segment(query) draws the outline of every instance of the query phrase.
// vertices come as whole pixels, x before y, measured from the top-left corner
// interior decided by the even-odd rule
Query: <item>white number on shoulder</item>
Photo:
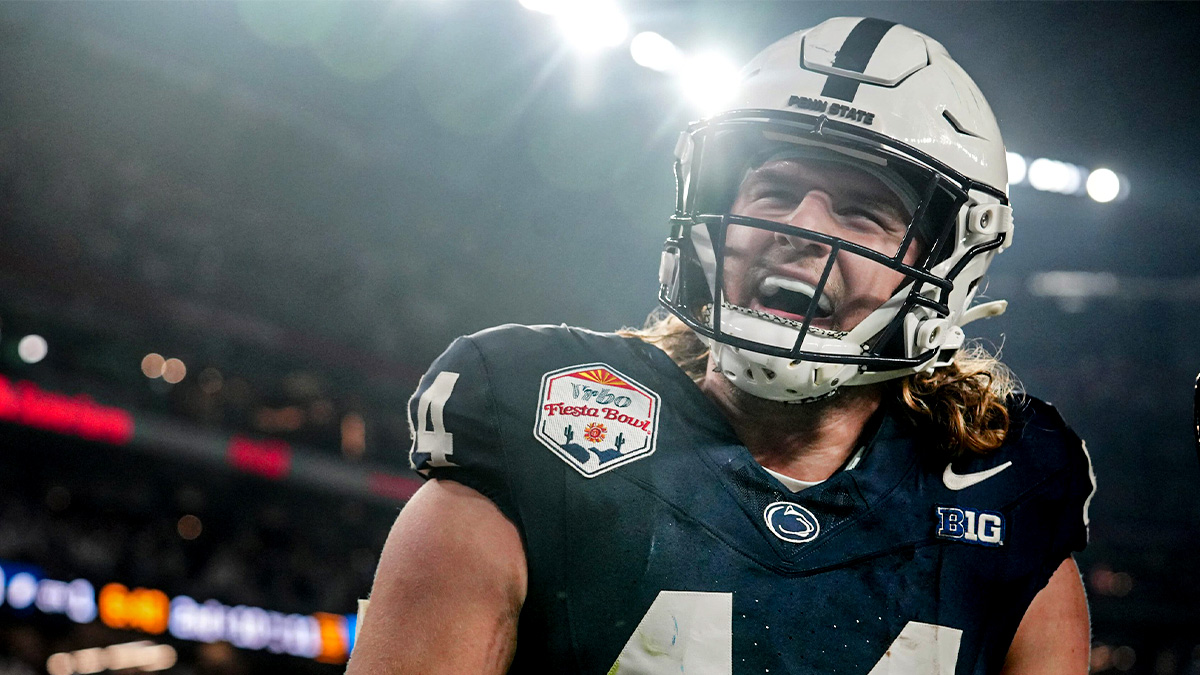
[[[637,627],[608,675],[676,675],[681,672],[704,675],[733,675],[732,634],[732,593],[673,591],[661,591]],[[896,675],[918,673],[937,675],[953,675],[961,641],[961,630],[910,620],[867,675]]]
[[[445,430],[444,417],[444,408],[461,374],[455,372],[443,371],[438,374],[433,382],[419,399],[417,417],[414,426],[415,431],[413,452],[429,453],[430,457],[425,464],[429,467],[457,466],[447,458],[453,454],[453,434]]]

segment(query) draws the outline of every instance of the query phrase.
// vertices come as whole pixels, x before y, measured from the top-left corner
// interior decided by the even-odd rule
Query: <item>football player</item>
[[[1085,447],[1050,405],[1014,392],[1003,365],[965,342],[964,324],[1003,311],[1003,302],[974,303],[989,262],[1013,240],[1005,152],[995,120],[981,92],[939,43],[916,31],[877,19],[836,18],[778,41],[745,66],[735,106],[686,129],[676,148],[677,201],[660,267],[662,313],[643,330],[603,334],[573,328],[504,326],[459,339],[431,366],[411,401],[412,465],[429,480],[402,510],[385,546],[349,673],[810,673],[881,674],[1086,673],[1090,631],[1084,592],[1071,552],[1083,549],[1094,480]]]

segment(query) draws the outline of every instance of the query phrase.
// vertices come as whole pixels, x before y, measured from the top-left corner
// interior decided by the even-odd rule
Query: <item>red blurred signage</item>
[[[0,375],[0,419],[36,428],[95,441],[121,445],[128,443],[134,435],[134,423],[132,414],[123,409],[101,405],[85,395],[70,396],[42,390],[33,383],[22,381],[12,381]]]
[[[292,450],[286,442],[276,439],[257,440],[241,436],[234,436],[230,441],[227,451],[227,459],[230,465],[247,472],[272,479],[283,479],[291,470]]]

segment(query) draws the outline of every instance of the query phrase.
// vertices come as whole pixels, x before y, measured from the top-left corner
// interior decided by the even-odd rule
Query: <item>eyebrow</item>
[[[839,195],[844,199],[863,206],[884,211],[889,215],[894,216],[899,223],[907,227],[910,223],[912,216],[904,206],[897,195],[889,190],[884,195],[847,188],[842,188]],[[797,183],[792,176],[780,166],[762,165],[750,171],[743,181],[743,185],[756,178],[775,180],[791,184]]]

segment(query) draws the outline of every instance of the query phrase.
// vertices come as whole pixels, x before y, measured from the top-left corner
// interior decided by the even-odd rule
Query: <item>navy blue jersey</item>
[[[526,549],[529,581],[511,672],[605,673],[841,673],[859,675],[908,672],[973,674],[998,672],[1027,605],[1065,559],[1086,544],[1086,510],[1094,485],[1086,449],[1050,405],[1028,397],[1011,406],[1012,424],[1004,447],[984,457],[939,462],[910,428],[885,411],[874,416],[859,459],[815,487],[793,493],[756,463],[719,410],[663,352],[639,340],[564,327],[506,326],[459,339],[430,367],[409,407],[415,435],[411,464],[426,477],[458,481],[488,496],[517,527]]]

